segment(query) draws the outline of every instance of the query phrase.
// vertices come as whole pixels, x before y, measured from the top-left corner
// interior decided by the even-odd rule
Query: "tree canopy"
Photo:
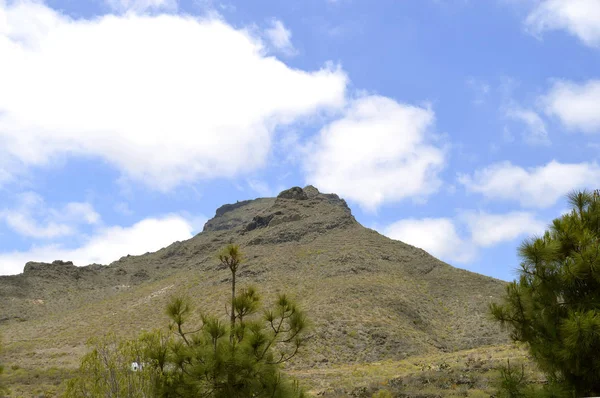
[[[552,384],[560,385],[572,395],[579,396],[600,395],[600,301],[600,197],[587,191],[569,193],[568,200],[572,208],[569,212],[555,219],[543,235],[527,239],[521,244],[518,250],[521,261],[518,279],[509,284],[503,302],[491,306],[492,315],[510,330],[512,339],[526,344],[533,358]]]

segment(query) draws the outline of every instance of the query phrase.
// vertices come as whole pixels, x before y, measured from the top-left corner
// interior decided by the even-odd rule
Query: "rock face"
[[[265,216],[255,216],[251,222],[246,226],[245,231],[248,232],[258,228],[263,228],[268,227],[270,222],[272,221],[275,216],[284,214],[280,211],[267,215]]]

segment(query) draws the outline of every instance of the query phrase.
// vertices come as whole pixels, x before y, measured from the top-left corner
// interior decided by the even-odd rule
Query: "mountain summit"
[[[221,206],[199,234],[189,240],[175,243],[154,253],[137,256],[126,256],[108,265],[75,266],[67,261],[56,261],[52,264],[28,263],[22,275],[0,277],[0,332],[4,336],[9,362],[25,367],[76,367],[84,343],[90,337],[111,331],[130,336],[168,323],[163,310],[170,295],[186,294],[203,310],[224,314],[228,285],[229,272],[219,267],[217,252],[228,243],[239,244],[246,259],[239,273],[240,285],[255,285],[269,301],[281,290],[296,297],[313,322],[312,337],[306,351],[292,366],[300,367],[400,359],[413,355],[452,351],[505,342],[508,338],[487,318],[487,304],[503,295],[505,282],[455,268],[433,257],[423,250],[388,238],[359,224],[345,201],[335,194],[320,193],[314,186],[288,188],[274,198],[261,198]],[[35,355],[27,355],[29,343],[36,345]]]
[[[303,189],[297,186],[282,192],[275,198],[264,198],[239,202],[235,204],[227,204],[217,209],[215,217],[210,220],[205,224],[203,232],[228,231],[243,236],[252,231],[256,231],[248,244],[298,242],[304,239],[314,239],[319,235],[333,229],[350,227],[357,223],[345,201],[334,194],[322,194],[314,186],[308,186]]]

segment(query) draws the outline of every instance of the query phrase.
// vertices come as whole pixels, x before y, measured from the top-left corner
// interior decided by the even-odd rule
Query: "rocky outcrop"
[[[228,212],[232,211],[236,209],[244,206],[251,202],[251,200],[247,200],[243,201],[239,201],[234,204],[227,204],[223,205],[216,210],[216,217],[221,216]]]
[[[337,195],[320,193],[318,189],[310,185],[304,188],[294,187],[283,191],[275,198],[262,198],[223,205],[217,209],[215,216],[204,225],[203,232],[236,231],[243,234],[259,230],[268,229],[286,223],[291,223],[303,220],[302,231],[295,231],[292,235],[294,240],[308,233],[331,229],[356,222],[346,202]],[[281,241],[282,237],[276,240]]]
[[[27,262],[24,268],[23,274],[26,276],[35,276],[49,278],[53,278],[66,276],[77,279],[81,276],[81,269],[75,266],[72,261],[55,260],[51,263],[35,262]]]
[[[277,197],[278,198],[286,199],[301,200],[307,200],[308,198],[307,194],[306,193],[302,188],[298,187],[294,187],[287,190],[282,191]]]
[[[245,229],[246,232],[248,232],[258,228],[264,228],[268,226],[272,220],[276,215],[280,215],[284,214],[280,211],[278,211],[278,212],[270,214],[266,216],[255,216],[252,221],[252,222],[247,225]]]
[[[260,198],[262,199],[249,200],[238,202],[234,204],[227,204],[218,208],[214,217],[206,222],[203,228],[203,232],[229,231],[230,230],[244,229],[253,220],[254,216],[261,215],[266,210],[272,206],[275,200],[274,198]]]

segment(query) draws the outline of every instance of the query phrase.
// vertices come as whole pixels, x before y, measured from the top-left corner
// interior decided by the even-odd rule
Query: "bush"
[[[201,325],[193,330],[187,328],[193,310],[190,301],[181,297],[172,297],[166,311],[171,320],[169,327],[171,333],[165,335],[159,331],[145,334],[136,340],[117,343],[114,335],[91,341],[93,350],[83,358],[78,377],[69,383],[67,397],[199,397],[300,397],[304,395],[297,382],[289,379],[281,372],[280,366],[294,357],[304,343],[307,324],[305,314],[284,294],[280,295],[272,307],[260,313],[261,299],[255,288],[247,287],[236,293],[236,274],[243,257],[236,246],[229,245],[219,256],[220,263],[232,272],[232,292],[229,314],[229,324],[214,316],[206,315],[201,316]],[[142,368],[134,370],[130,367],[134,361]]]

